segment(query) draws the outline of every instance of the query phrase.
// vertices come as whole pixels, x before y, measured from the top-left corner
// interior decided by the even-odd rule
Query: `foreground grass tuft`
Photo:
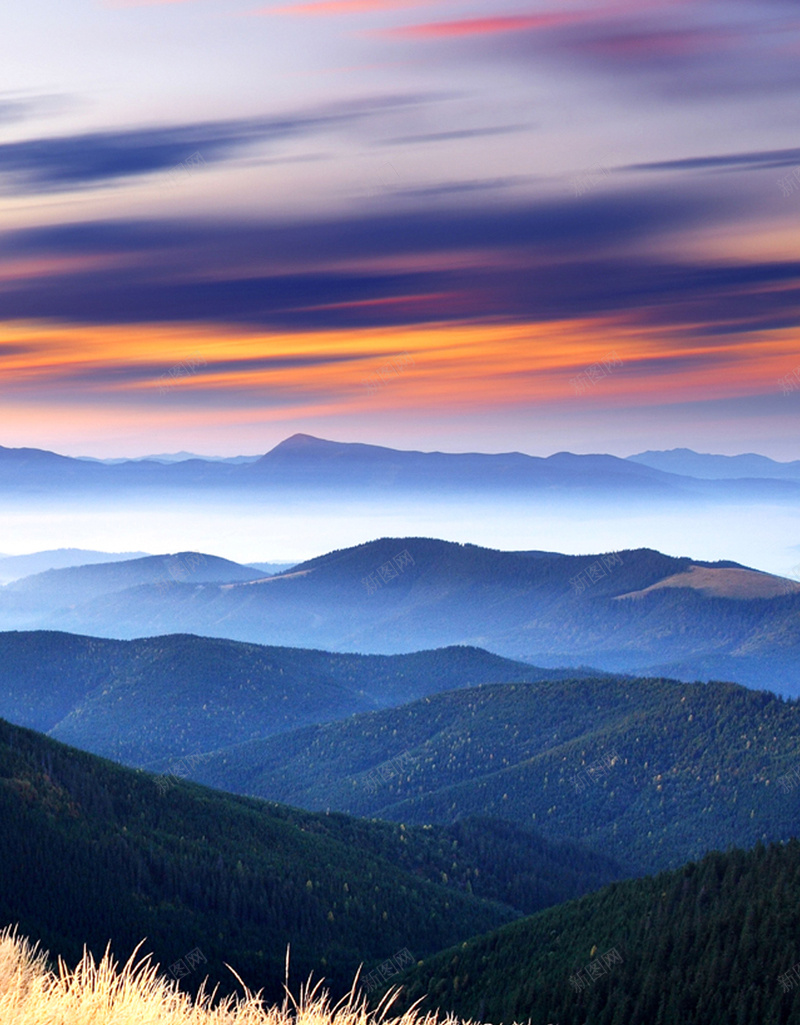
[[[195,999],[180,990],[176,982],[161,975],[149,955],[137,960],[137,953],[121,968],[108,951],[98,963],[88,951],[73,971],[59,958],[57,970],[48,967],[48,956],[11,928],[0,931],[0,1021],[5,1025],[380,1025],[463,1025],[458,1019],[410,1010],[399,1016],[391,1017],[389,1003],[384,1001],[376,1010],[367,1009],[365,998],[356,994],[355,984],[348,998],[332,1006],[326,993],[319,985],[303,988],[297,1001],[288,994],[282,1006],[267,1006],[260,995],[246,990],[243,997],[230,996],[219,1000],[203,989]]]

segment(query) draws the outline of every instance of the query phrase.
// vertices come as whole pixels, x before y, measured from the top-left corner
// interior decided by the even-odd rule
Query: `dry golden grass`
[[[796,581],[757,570],[710,567],[691,565],[686,571],[667,577],[644,589],[617,596],[615,600],[630,598],[637,599],[652,592],[666,588],[689,588],[710,596],[738,599],[769,598],[789,594],[800,591],[800,583]]]
[[[379,1025],[462,1025],[457,1019],[412,1011],[391,1018],[390,999],[371,1012],[354,987],[348,998],[333,1006],[318,985],[305,987],[296,1001],[288,993],[283,1006],[267,1006],[259,995],[245,989],[245,997],[216,999],[214,994],[202,991],[196,999],[180,991],[176,982],[159,974],[159,967],[148,956],[136,961],[136,954],[121,968],[107,952],[99,963],[87,952],[78,966],[72,971],[59,959],[57,972],[47,968],[47,956],[11,929],[0,932],[0,1022],[4,1025]]]

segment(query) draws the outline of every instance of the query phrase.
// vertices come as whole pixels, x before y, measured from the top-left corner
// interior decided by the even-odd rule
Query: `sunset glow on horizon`
[[[800,366],[798,229],[800,156],[793,125],[800,25],[780,0],[729,7],[669,0],[550,3],[507,7],[457,0],[334,0],[268,4],[113,2],[82,5],[39,0],[48,17],[40,65],[19,66],[10,39],[30,40],[38,22],[21,11],[7,13],[0,91],[0,379],[5,413],[0,444],[106,456],[197,448],[222,454],[264,451],[293,432],[422,449],[632,452],[648,445],[794,457],[799,395],[782,393],[780,381]],[[364,383],[385,361],[406,351],[414,361],[377,389]],[[613,350],[619,363],[588,387],[574,383]],[[195,353],[204,360],[186,374],[174,370]]]
[[[267,446],[322,419],[338,423],[347,440],[373,441],[362,425],[376,415],[397,425],[428,416],[431,409],[442,419],[517,413],[524,417],[533,406],[555,420],[574,416],[579,406],[600,412],[621,408],[632,410],[679,403],[755,398],[775,391],[777,381],[797,354],[793,330],[748,333],[723,342],[698,338],[688,347],[684,333],[635,323],[630,315],[577,321],[501,324],[434,323],[410,326],[281,333],[204,324],[64,325],[19,322],[0,325],[5,444],[56,448],[66,454],[77,454],[74,441],[65,445],[58,440],[65,421],[85,440],[101,423],[108,434],[95,445],[100,455],[118,454],[113,432],[135,430],[149,436],[205,427],[208,438],[218,437],[228,454],[236,454],[235,429],[264,428]],[[613,363],[595,380],[585,374],[613,354]],[[417,436],[406,430],[404,447],[417,447]],[[405,353],[400,369],[392,362]]]

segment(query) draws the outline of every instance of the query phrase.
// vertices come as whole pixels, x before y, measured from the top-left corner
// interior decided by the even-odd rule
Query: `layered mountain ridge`
[[[548,667],[583,665],[609,671],[692,679],[726,679],[787,694],[800,694],[800,581],[760,572],[730,561],[708,562],[641,549],[578,556],[539,551],[507,552],[418,536],[380,539],[322,555],[277,574],[190,552],[111,564],[51,571],[17,581],[0,590],[0,625],[6,629],[47,629],[123,639],[177,633],[190,633],[255,643],[343,652],[397,654],[456,645],[484,648],[504,657]]]

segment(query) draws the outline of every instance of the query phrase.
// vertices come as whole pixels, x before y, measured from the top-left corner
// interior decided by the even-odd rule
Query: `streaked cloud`
[[[401,188],[395,189],[395,195],[421,198],[438,196],[449,197],[463,193],[502,190],[526,184],[533,180],[533,176],[520,175],[489,179],[481,179],[469,181],[452,181],[433,185],[421,186],[414,188]]]
[[[745,29],[705,25],[684,28],[642,25],[638,27],[630,23],[619,28],[599,27],[594,31],[576,33],[564,40],[565,48],[580,52],[589,57],[605,61],[614,66],[622,65],[633,66],[641,62],[654,61],[669,61],[713,55],[741,46],[749,39]]]
[[[512,125],[488,126],[409,135],[383,140],[383,144],[390,145],[399,145],[436,142],[446,142],[450,141],[516,133],[531,130],[531,125],[518,124]]]
[[[380,34],[388,37],[416,39],[437,39],[470,36],[478,36],[534,30],[546,30],[558,28],[591,18],[592,14],[576,11],[530,15],[512,15],[472,18],[394,27],[380,30]]]
[[[217,163],[231,159],[248,147],[292,138],[312,136],[316,133],[385,115],[387,111],[426,102],[427,98],[420,96],[390,96],[331,104],[293,116],[240,119],[173,126],[98,132],[0,143],[0,179],[8,190],[16,193],[69,190],[87,187],[167,170],[181,163],[197,151],[205,163]]]
[[[582,69],[616,80],[617,84],[642,83],[662,94],[683,98],[734,93],[759,95],[798,87],[800,76],[795,57],[800,50],[800,22],[788,6],[770,5],[768,17],[763,17],[765,9],[746,2],[725,8],[708,0],[653,0],[647,3],[599,3],[580,5],[553,5],[530,14],[492,12],[486,17],[469,17],[387,26],[372,32],[387,39],[450,46],[449,59],[459,61],[459,39],[475,53],[506,62],[511,59],[540,72],[543,60],[550,67],[574,72],[578,60]]]
[[[625,170],[636,171],[660,171],[733,170],[768,169],[785,167],[800,164],[800,147],[788,149],[760,151],[745,153],[685,158],[626,165]]]
[[[144,417],[160,418],[166,409],[206,410],[209,423],[237,415],[258,416],[268,421],[316,416],[321,410],[345,416],[373,411],[423,413],[435,403],[438,416],[461,415],[467,411],[576,405],[572,378],[613,351],[620,364],[616,371],[579,401],[599,406],[636,407],[673,402],[706,402],[775,394],[778,378],[796,356],[793,332],[751,332],[750,336],[688,341],[664,327],[639,323],[627,313],[615,315],[547,321],[527,320],[512,324],[436,322],[387,328],[281,332],[212,327],[198,323],[178,326],[150,323],[113,328],[29,322],[0,322],[0,394],[14,407],[41,404],[103,408],[140,408]],[[402,352],[412,357],[394,386],[377,395],[364,382],[384,362]],[[171,366],[197,360],[192,371],[171,379],[168,394],[158,390]]]
[[[566,183],[561,197],[496,205],[469,204],[450,209],[421,207],[284,220],[263,219],[251,224],[235,221],[211,224],[184,219],[97,221],[0,232],[0,261],[7,256],[88,253],[123,254],[162,250],[174,262],[178,253],[184,267],[199,271],[223,263],[229,267],[237,254],[242,268],[279,253],[284,271],[317,262],[457,251],[526,250],[546,258],[554,254],[586,257],[587,247],[617,247],[724,218],[740,207],[741,197],[669,188],[646,190],[625,189],[606,194],[594,193],[575,202]]]
[[[52,96],[28,96],[11,93],[0,93],[0,123],[11,123],[28,120],[35,116],[51,112],[64,106],[64,99]]]
[[[725,199],[676,194],[592,194],[579,203],[572,198],[534,203],[453,204],[450,208],[415,207],[398,212],[281,222],[205,224],[188,221],[95,223],[47,227],[0,234],[0,284],[5,315],[22,318],[44,316],[81,322],[133,322],[151,319],[269,324],[277,328],[412,323],[446,317],[529,317],[537,308],[552,317],[571,316],[570,310],[597,312],[641,301],[620,281],[639,281],[648,262],[639,250],[660,236],[725,213]],[[617,284],[606,293],[608,280],[600,255],[605,251]],[[467,183],[468,192],[485,191],[486,182]],[[498,188],[511,182],[490,182],[487,187]],[[84,268],[64,261],[90,261]],[[51,269],[42,274],[37,262]]]
[[[450,208],[412,207],[401,212],[306,220],[212,223],[186,221],[87,223],[0,233],[0,296],[5,317],[91,324],[181,323],[238,324],[279,331],[315,331],[407,326],[438,322],[564,321],[629,314],[643,329],[671,330],[674,339],[701,339],[703,346],[727,345],[730,338],[800,326],[800,261],[691,256],[668,258],[658,252],[665,238],[726,223],[741,197],[682,191],[671,186],[647,191],[628,190],[534,203],[481,203],[467,197]],[[502,186],[503,182],[476,182],[469,193]]]

